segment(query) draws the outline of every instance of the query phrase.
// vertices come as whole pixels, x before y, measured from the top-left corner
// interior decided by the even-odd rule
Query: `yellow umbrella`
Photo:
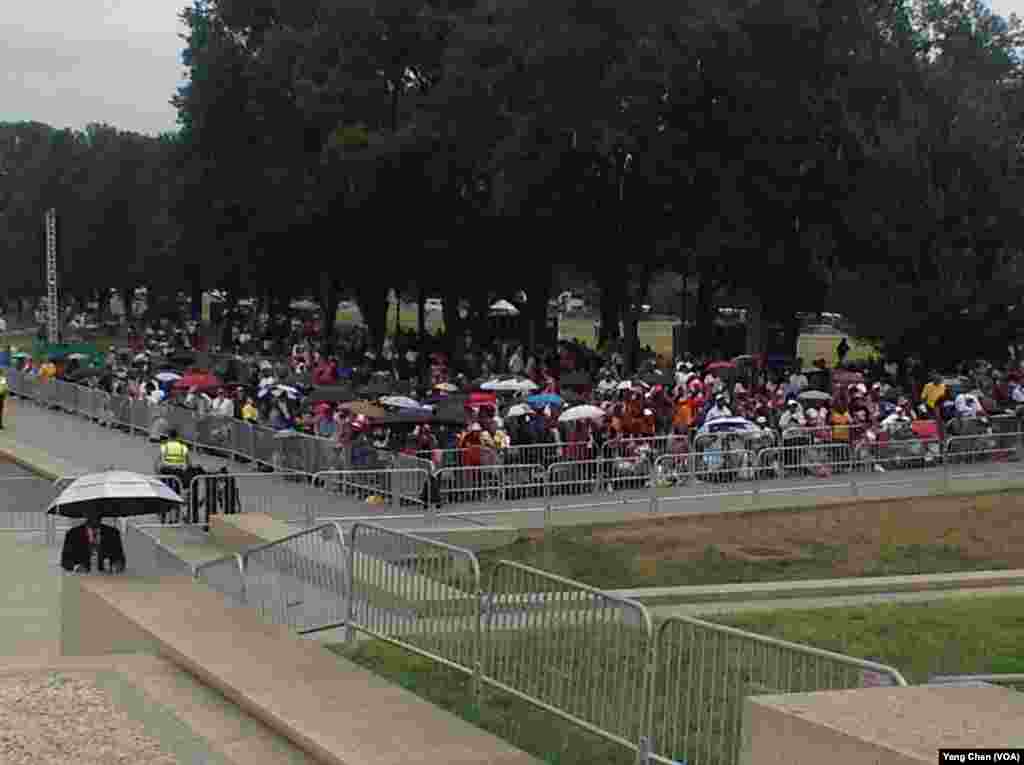
[[[340,409],[359,415],[363,415],[370,418],[386,416],[387,412],[384,408],[369,401],[362,400],[360,401],[355,401],[343,404]]]

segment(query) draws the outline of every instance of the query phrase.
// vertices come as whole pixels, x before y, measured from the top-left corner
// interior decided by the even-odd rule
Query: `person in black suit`
[[[91,547],[94,540],[98,539],[99,549],[99,570],[117,573],[123,572],[126,562],[120,532],[117,528],[102,524],[100,516],[92,514],[83,524],[72,528],[66,533],[61,559],[61,566],[68,571],[91,572]]]

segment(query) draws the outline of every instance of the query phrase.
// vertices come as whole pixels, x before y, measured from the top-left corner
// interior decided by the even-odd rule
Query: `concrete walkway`
[[[663,619],[674,616],[687,616],[698,617],[760,611],[782,611],[856,607],[896,603],[918,603],[970,597],[1024,597],[1024,586],[1016,586],[923,592],[876,593],[864,595],[836,596],[821,598],[788,598],[733,602],[701,603],[667,606],[656,606],[649,609],[654,618]]]
[[[464,503],[444,508],[441,515],[425,519],[422,508],[370,504],[284,480],[280,474],[256,474],[240,481],[240,490],[246,510],[270,513],[283,520],[302,523],[310,514],[348,524],[355,518],[367,518],[389,527],[410,530],[430,530],[442,526],[539,528],[545,526],[544,497],[534,497],[508,502]],[[150,473],[157,448],[141,437],[105,428],[86,419],[37,406],[27,400],[8,398],[7,430],[0,431],[0,452],[18,455],[55,475],[77,474],[111,467]],[[695,485],[659,490],[658,513],[690,513],[779,508],[849,500],[853,495],[864,498],[901,497],[939,493],[946,489],[942,468],[857,474],[857,487],[852,487],[849,476],[838,475],[827,479],[799,478],[763,482],[754,496],[752,482]],[[652,509],[650,489],[630,491],[553,496],[550,523],[561,525],[614,522],[645,517]],[[1024,485],[1024,463],[993,463],[953,466],[950,488],[956,492]],[[225,466],[233,473],[253,474],[251,466],[204,455],[198,460],[206,469],[217,470]]]

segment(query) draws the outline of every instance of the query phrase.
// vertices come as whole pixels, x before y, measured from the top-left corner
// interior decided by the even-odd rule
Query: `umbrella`
[[[123,471],[108,471],[83,476],[72,481],[49,506],[47,513],[72,518],[84,518],[94,513],[104,517],[123,517],[163,513],[178,508],[184,501],[177,493],[156,477]]]
[[[315,388],[309,398],[310,403],[328,402],[333,403],[351,402],[355,398],[352,389],[346,386],[331,386],[325,387]]]
[[[483,391],[506,392],[517,392],[538,390],[539,386],[531,380],[520,378],[507,378],[499,380],[492,380],[484,383],[479,387]]]
[[[546,406],[561,406],[564,400],[558,395],[549,393],[530,396],[527,401],[532,407],[542,408]]]
[[[723,361],[718,361],[707,364],[704,371],[711,372],[726,369],[731,370],[736,368],[736,366],[733,362]]]
[[[157,374],[154,379],[160,382],[174,382],[183,378],[180,374],[168,371],[164,371]]]
[[[90,358],[87,354],[80,353],[70,353],[66,358],[69,360],[82,360]]]
[[[277,385],[273,387],[272,392],[274,396],[286,395],[291,399],[296,400],[301,397],[301,392],[292,386],[284,385]]]
[[[139,353],[134,357],[133,362],[140,363],[145,362],[149,360],[149,355],[146,353]]]
[[[532,413],[532,409],[526,404],[516,404],[509,409],[506,413],[505,417],[511,417],[524,416]]]
[[[379,403],[385,406],[403,409],[420,409],[420,403],[408,397],[402,396],[386,396],[379,399]]]
[[[32,356],[28,353],[24,352],[17,352],[12,355],[12,359],[20,359],[29,358]]]
[[[581,387],[586,387],[592,385],[592,378],[586,372],[575,371],[567,374],[561,377],[560,382],[560,386]]]
[[[808,390],[801,393],[799,397],[800,399],[810,401],[826,401],[832,399],[831,395],[825,392],[812,390]]]
[[[457,386],[451,383],[447,382],[443,382],[434,386],[434,389],[437,390],[447,392],[455,392],[459,390]]]
[[[490,306],[490,311],[492,315],[507,315],[514,316],[520,313],[516,307],[508,301],[502,299]]]
[[[572,422],[585,419],[593,419],[605,416],[605,411],[598,407],[592,405],[585,404],[576,406],[567,409],[559,418],[559,422]]]
[[[187,390],[192,387],[203,388],[209,388],[222,387],[223,383],[219,378],[209,373],[196,372],[187,374],[176,382],[173,387],[176,390]]]
[[[382,417],[387,414],[387,410],[369,401],[363,400],[344,403],[340,406],[341,409],[358,415],[362,415],[373,418],[377,418]]]
[[[290,307],[293,309],[303,311],[311,311],[319,309],[319,304],[309,300],[301,299],[296,301],[291,302]]]

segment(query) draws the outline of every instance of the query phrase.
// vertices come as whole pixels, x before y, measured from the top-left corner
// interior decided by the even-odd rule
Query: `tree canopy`
[[[488,300],[526,290],[533,327],[544,321],[557,264],[586,275],[600,288],[604,332],[613,334],[662,274],[681,274],[699,284],[696,344],[707,351],[714,296],[742,293],[770,320],[791,324],[798,311],[838,310],[894,354],[920,350],[936,359],[959,350],[948,338],[967,331],[985,333],[996,347],[1017,334],[1011,310],[1020,303],[1021,191],[1018,170],[1022,130],[1020,21],[997,17],[978,0],[767,0],[716,4],[555,0],[496,3],[473,0],[198,0],[183,12],[188,83],[174,96],[181,126],[175,136],[142,137],[97,124],[75,134],[32,123],[0,125],[6,165],[0,243],[11,255],[11,295],[42,289],[40,219],[45,206],[61,208],[64,283],[83,290],[140,282],[170,290],[221,287],[238,296],[313,294],[330,305],[342,291],[356,297],[376,341],[383,340],[385,298],[390,287],[445,298],[450,328],[458,328],[457,301],[486,310]]]

